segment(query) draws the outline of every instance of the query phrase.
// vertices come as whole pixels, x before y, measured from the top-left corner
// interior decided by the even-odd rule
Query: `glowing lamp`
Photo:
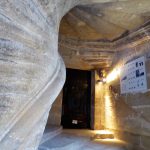
[[[109,74],[108,75],[106,78],[106,82],[108,82],[108,83],[112,81],[113,81],[119,77],[121,72],[121,68],[117,68],[115,69]]]

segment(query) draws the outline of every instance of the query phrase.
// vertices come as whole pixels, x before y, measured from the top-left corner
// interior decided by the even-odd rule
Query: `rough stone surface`
[[[62,109],[62,103],[63,95],[63,91],[61,91],[59,95],[58,95],[56,99],[52,105],[51,109],[49,113],[48,121],[47,122],[47,126],[52,125],[56,126],[60,126],[61,125],[61,121]]]
[[[145,92],[141,93],[121,94],[120,93],[120,82],[119,77],[113,81],[109,83],[103,84],[100,85],[99,94],[99,101],[101,101],[101,116],[99,122],[102,125],[98,128],[103,127],[107,129],[112,130],[113,130],[117,137],[126,141],[132,143],[135,149],[149,149],[149,145],[150,129],[150,117],[149,113],[150,109],[150,99],[149,90]],[[113,63],[115,65],[112,67],[112,71],[115,68],[120,67],[125,63],[136,58],[141,56],[145,56],[146,58],[147,78],[149,83],[149,65],[150,67],[148,53],[149,55],[149,47],[147,47],[147,44],[149,44],[149,39],[147,36],[147,42],[145,42],[135,45],[131,45],[134,43],[129,44],[125,46],[121,49],[121,47],[118,47],[120,50],[119,54],[116,54],[116,58]],[[96,85],[96,89],[99,86],[99,85]],[[139,41],[141,40],[143,39],[139,39]],[[139,43],[138,41],[137,39],[137,43]],[[96,101],[98,101],[97,98]]]
[[[72,8],[80,3],[84,4],[90,1],[82,0],[1,0],[0,3],[0,150],[36,150],[43,132],[48,117],[49,111],[53,102],[56,98],[61,89],[65,79],[65,69],[64,64],[58,53],[58,39],[59,25],[62,17]],[[144,135],[149,134],[149,121],[138,115],[132,107],[129,107],[127,112],[122,114],[127,117],[118,116],[126,125],[126,130],[131,131],[133,128],[133,132],[139,130]],[[113,55],[111,50],[109,57],[107,57],[105,52],[102,52],[98,55],[102,55],[103,60],[107,59],[104,63],[99,60],[99,64],[95,62],[95,56],[92,60],[92,66],[96,67],[104,65],[104,64],[109,66],[113,61],[108,58],[112,59],[112,54],[114,57],[114,48],[113,50]],[[147,1],[143,0],[143,4],[138,6],[135,13],[140,14],[140,11],[145,14],[147,19],[147,10],[149,10],[149,6],[147,6]],[[128,49],[116,54],[123,58],[123,55],[129,54],[125,60],[127,60],[134,56],[129,53],[129,52],[134,46],[130,47],[124,47]],[[136,52],[135,56],[141,55],[144,50],[146,52],[147,49],[141,45],[136,49],[142,49],[141,52]],[[111,103],[110,107],[115,109],[115,103]],[[88,62],[92,59],[83,59],[83,62]],[[148,34],[143,29],[144,34],[148,38]],[[107,125],[107,128],[112,128],[112,126]],[[130,116],[130,110],[134,112]],[[131,121],[134,123],[128,126]],[[138,5],[140,0],[136,0]],[[137,124],[133,122],[137,119]],[[77,50],[76,55],[80,54]],[[98,2],[102,3],[105,1],[100,1]],[[84,55],[84,51],[80,52]],[[97,52],[91,56],[98,54]],[[118,57],[115,61],[118,62]],[[116,119],[112,117],[111,120]],[[96,1],[91,1],[95,3]]]
[[[58,53],[58,33],[59,23],[64,14],[73,7],[78,4],[78,0],[68,1],[70,0],[22,0],[1,0],[0,3],[0,150],[33,150],[37,149],[38,144],[43,133],[51,105],[60,91],[65,79],[65,69],[64,64]]]
[[[143,37],[143,35],[148,36],[150,31],[148,27],[149,21],[150,11],[149,7],[150,7],[150,0],[131,0],[133,1],[125,0],[116,0],[118,1],[112,0],[89,0],[89,2],[85,1],[87,5],[78,6],[74,8],[65,15],[62,20],[60,24],[60,31],[59,50],[62,55],[66,65],[68,68],[72,68],[85,70],[98,69],[98,68],[111,67],[112,61],[114,55],[118,49],[118,44],[124,46],[128,45],[129,40],[136,40]],[[123,38],[122,42],[119,40]],[[138,33],[141,32],[140,36]],[[137,44],[137,42],[134,43]]]

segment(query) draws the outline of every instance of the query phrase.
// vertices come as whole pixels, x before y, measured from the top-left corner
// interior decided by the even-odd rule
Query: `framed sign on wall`
[[[120,80],[121,90],[121,94],[128,93],[142,92],[147,90],[147,81],[145,65],[145,57],[143,56],[130,62],[124,65],[121,72]]]

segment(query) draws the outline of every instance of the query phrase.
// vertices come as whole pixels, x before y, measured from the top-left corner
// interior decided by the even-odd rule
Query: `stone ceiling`
[[[94,0],[90,0],[80,6],[74,8],[62,19],[60,27],[60,42],[59,44],[60,48],[60,52],[64,59],[66,64],[68,68],[87,69],[85,70],[92,69],[102,67],[110,67],[115,51],[112,46],[115,41],[122,38],[126,36],[130,33],[139,29],[144,24],[148,22],[150,18],[150,0]]]

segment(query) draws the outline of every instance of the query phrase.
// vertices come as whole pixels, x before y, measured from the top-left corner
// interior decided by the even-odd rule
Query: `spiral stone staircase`
[[[60,27],[59,50],[64,60],[67,67],[82,69],[94,69],[100,67],[105,67],[109,68],[111,66],[116,50],[116,40],[125,36],[127,33],[137,29],[149,20],[149,12],[150,0],[133,0],[132,2],[128,0],[45,0],[1,0],[0,3],[0,150],[33,150],[37,149],[39,143],[44,130],[50,107],[63,86],[65,79],[65,67],[63,61],[60,56],[58,50],[58,41],[59,25]],[[70,10],[71,10],[63,19],[61,18]],[[79,4],[81,6],[71,9]],[[145,30],[140,31],[146,34]]]

